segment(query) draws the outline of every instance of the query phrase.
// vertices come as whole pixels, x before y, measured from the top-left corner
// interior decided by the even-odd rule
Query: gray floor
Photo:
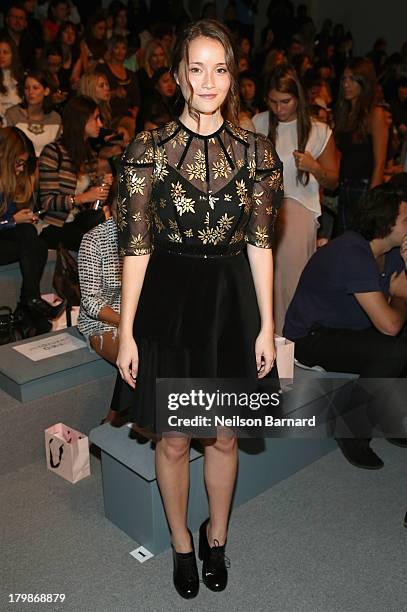
[[[31,609],[110,612],[122,611],[217,610],[295,612],[399,611],[406,608],[405,566],[407,555],[407,531],[402,524],[407,503],[406,486],[406,450],[392,446],[381,440],[373,444],[385,461],[385,468],[376,472],[359,470],[348,465],[337,450],[236,510],[232,516],[227,553],[231,560],[229,589],[219,594],[209,592],[202,583],[198,597],[192,602],[183,601],[173,589],[171,581],[171,555],[166,552],[141,565],[128,554],[138,545],[104,518],[101,490],[100,461],[93,456],[91,462],[92,476],[73,486],[45,469],[45,458],[0,475],[1,560],[0,579],[0,611]],[[8,593],[66,593],[64,604],[8,604]]]

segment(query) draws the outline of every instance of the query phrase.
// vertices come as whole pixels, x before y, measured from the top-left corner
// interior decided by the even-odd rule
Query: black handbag
[[[81,297],[79,280],[78,265],[76,260],[64,246],[60,243],[57,250],[57,255],[53,280],[53,285],[58,296],[67,302],[67,308],[74,306],[79,306]]]
[[[14,318],[12,310],[7,306],[0,306],[0,345],[7,344],[22,339],[22,336],[18,330],[15,326],[14,322]]]

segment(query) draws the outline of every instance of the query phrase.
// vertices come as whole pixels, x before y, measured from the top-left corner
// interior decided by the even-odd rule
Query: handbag
[[[90,475],[89,441],[87,436],[73,429],[69,428],[62,423],[58,423],[45,430],[45,446],[47,465],[48,469],[64,478],[70,482],[75,483],[84,478]]]
[[[23,338],[19,331],[15,326],[14,316],[12,310],[7,306],[0,306],[0,345],[2,345],[17,341]]]
[[[79,306],[81,297],[80,290],[78,267],[77,261],[71,254],[67,248],[61,243],[58,246],[53,281],[53,285],[58,296],[62,299],[67,301],[67,305],[69,308],[73,306]]]

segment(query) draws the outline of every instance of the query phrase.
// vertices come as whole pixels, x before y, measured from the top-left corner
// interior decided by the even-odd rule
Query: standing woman
[[[130,420],[156,430],[155,384],[158,377],[262,378],[270,372],[275,358],[272,300],[273,260],[271,246],[274,222],[282,194],[281,165],[270,142],[265,138],[237,127],[238,89],[236,60],[227,30],[218,21],[202,20],[188,27],[180,37],[174,50],[173,71],[185,101],[180,118],[150,132],[141,132],[128,148],[123,160],[119,182],[119,245],[124,256],[118,366],[124,380],[136,391]],[[181,597],[190,598],[198,594],[199,582],[192,536],[187,526],[187,505],[189,482],[189,436],[172,436],[164,433],[156,444],[156,473],[171,533],[174,563],[174,584]],[[223,591],[227,582],[225,551],[228,521],[237,467],[237,438],[217,433],[219,437],[205,441],[204,477],[209,499],[209,518],[201,525],[199,535],[203,582],[212,591]],[[244,254],[246,243],[248,259]]]
[[[6,111],[13,106],[21,102],[21,97],[19,87],[21,83],[22,73],[18,58],[18,51],[13,41],[7,36],[0,36],[0,126],[4,119]]]
[[[316,249],[317,219],[321,214],[319,187],[334,189],[338,181],[338,170],[337,153],[331,129],[327,124],[318,121],[311,117],[307,105],[304,91],[292,66],[282,65],[274,70],[267,83],[267,103],[270,110],[253,117],[252,121],[257,132],[268,136],[275,146],[284,168],[284,201],[276,223],[275,249],[274,310],[276,332],[281,335],[287,309],[296,289],[301,274],[307,262]]]
[[[372,62],[366,58],[355,58],[350,61],[344,71],[341,82],[336,115],[335,136],[337,145],[341,153],[339,201],[338,206],[338,229],[339,233],[351,226],[353,213],[357,206],[360,198],[367,190],[376,186],[383,182],[389,131],[384,108],[375,105],[375,98],[376,76]]]
[[[46,74],[38,70],[27,72],[24,81],[24,98],[23,102],[8,109],[5,116],[5,123],[10,126],[15,126],[22,130],[33,143],[36,157],[39,157],[44,147],[48,144],[58,139],[61,133],[62,121],[60,115],[52,109],[50,85]]]

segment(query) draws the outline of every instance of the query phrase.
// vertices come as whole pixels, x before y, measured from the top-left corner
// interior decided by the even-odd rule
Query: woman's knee
[[[215,440],[213,444],[214,449],[220,452],[225,454],[229,454],[235,452],[237,445],[237,440],[235,436],[231,434],[226,433],[224,434],[220,434]]]
[[[160,441],[157,441],[156,448],[168,461],[175,462],[182,460],[189,456],[190,438],[185,436],[163,436]]]

